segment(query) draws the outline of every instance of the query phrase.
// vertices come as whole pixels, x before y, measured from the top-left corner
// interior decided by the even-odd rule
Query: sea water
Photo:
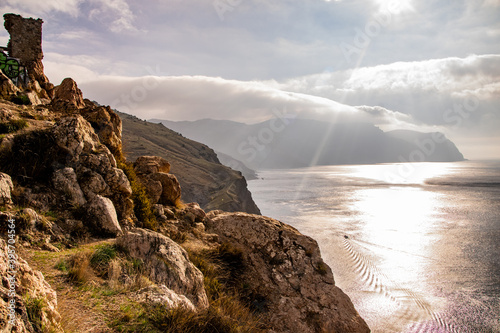
[[[477,162],[468,161],[456,163],[427,163],[344,166],[325,166],[296,169],[260,171],[259,179],[248,182],[255,201],[264,215],[275,218],[289,224],[318,241],[324,260],[332,268],[337,285],[350,296],[357,310],[375,333],[408,332],[500,332],[500,162]]]

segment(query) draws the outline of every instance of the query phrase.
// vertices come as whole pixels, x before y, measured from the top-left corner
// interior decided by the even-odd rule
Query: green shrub
[[[105,244],[98,247],[93,253],[90,258],[90,264],[93,269],[97,271],[100,276],[104,275],[107,271],[108,266],[110,261],[117,257],[117,250],[115,246],[111,244]]]
[[[31,102],[28,96],[26,95],[18,95],[11,98],[11,102],[12,102],[19,105],[31,105]]]
[[[7,133],[13,133],[18,131],[28,126],[26,119],[12,119],[8,121],[0,123],[0,133],[4,134]]]
[[[132,198],[134,205],[134,212],[136,217],[139,221],[142,227],[156,231],[157,229],[157,223],[156,218],[152,210],[152,205],[150,200],[147,194],[146,188],[139,181],[131,163],[124,162],[123,160],[118,160],[118,167],[123,170],[127,177],[130,183],[132,190]]]

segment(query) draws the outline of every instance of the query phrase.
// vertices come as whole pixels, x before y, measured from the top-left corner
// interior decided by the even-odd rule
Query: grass
[[[14,133],[29,126],[27,122],[26,119],[12,119],[8,121],[0,123],[0,134]]]
[[[45,299],[43,298],[37,298],[30,296],[32,295],[27,294],[24,298],[26,308],[29,321],[32,325],[35,332],[45,332],[42,321],[43,311],[46,306]]]

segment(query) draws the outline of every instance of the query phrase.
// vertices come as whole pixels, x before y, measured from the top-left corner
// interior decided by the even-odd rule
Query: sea
[[[318,242],[324,260],[332,269],[337,286],[349,295],[359,313],[375,333],[460,332],[483,333],[500,332],[500,161],[466,161],[453,163],[409,163],[362,165],[320,166],[298,169],[263,170],[258,173],[260,179],[249,181],[249,188],[256,203],[263,214],[291,225]]]

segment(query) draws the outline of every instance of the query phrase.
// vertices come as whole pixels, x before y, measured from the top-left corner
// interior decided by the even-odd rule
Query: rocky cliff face
[[[189,202],[198,202],[205,210],[220,209],[227,211],[242,211],[255,214],[261,214],[248,191],[246,180],[240,173],[220,164],[217,156],[213,150],[203,144],[187,139],[163,126],[143,121],[135,117],[118,112],[123,122],[123,130],[124,152],[129,159],[133,160],[143,155],[158,155],[169,161],[172,171],[178,179],[183,189],[183,200]]]
[[[128,162],[122,154],[122,123],[115,111],[84,99],[74,80],[67,78],[51,92],[35,86],[15,87],[2,80],[3,97],[0,101],[0,236],[0,331],[31,332],[61,331],[70,325],[70,331],[87,332],[96,331],[96,325],[86,326],[65,322],[63,313],[75,320],[74,313],[93,313],[95,318],[106,317],[99,331],[122,331],[121,322],[135,331],[161,332],[178,324],[189,331],[346,332],[369,332],[367,326],[357,313],[347,296],[335,287],[332,272],[322,260],[316,242],[283,223],[258,215],[217,211],[206,213],[198,203],[184,203],[186,192],[199,199],[206,208],[220,207],[230,210],[238,208],[258,212],[241,175],[219,164],[216,155],[207,147],[170,134],[175,144],[166,149],[161,145],[155,145],[155,136],[143,136],[165,156],[137,156],[134,163]],[[39,43],[37,32],[42,22],[21,19],[15,15],[5,17],[13,34],[34,29],[33,43]],[[25,61],[34,63],[29,68],[30,76],[42,83],[41,48],[25,46],[36,51]],[[42,262],[31,262],[44,268],[58,288],[52,288],[42,274],[18,256],[29,258],[44,255]],[[36,103],[29,105],[18,105],[12,102],[20,94],[33,97]],[[92,247],[92,253],[78,250],[109,236],[104,247]],[[162,125],[154,125],[148,132],[161,134]],[[66,269],[67,273],[52,274],[55,266]],[[58,295],[65,298],[64,306],[58,307]],[[44,262],[53,258],[60,260],[47,266]],[[92,303],[94,293],[100,297],[99,302]],[[15,314],[11,322],[9,308],[9,303]],[[92,306],[80,301],[86,296]],[[129,136],[129,142],[140,137]],[[108,307],[99,309],[103,301]]]

